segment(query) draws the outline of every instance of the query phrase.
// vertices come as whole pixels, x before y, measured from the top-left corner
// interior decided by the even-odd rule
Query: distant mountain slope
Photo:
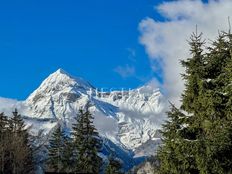
[[[148,149],[151,149],[149,142],[153,141],[158,145],[160,141],[160,137],[159,130],[165,118],[164,114],[163,114],[166,103],[164,98],[159,89],[156,89],[149,85],[146,85],[136,89],[127,91],[100,92],[88,82],[80,78],[77,78],[70,75],[63,70],[59,69],[48,77],[42,83],[26,100],[21,102],[13,100],[0,98],[0,111],[8,112],[10,111],[6,109],[10,107],[12,108],[17,107],[22,114],[26,117],[26,122],[34,127],[32,130],[35,134],[39,129],[44,129],[47,134],[51,131],[58,121],[69,130],[73,122],[73,118],[77,114],[80,107],[84,107],[88,102],[92,103],[90,109],[95,117],[94,123],[100,133],[100,135],[116,145],[116,146],[135,152],[139,156],[148,155],[156,152],[152,150],[146,151],[146,144]]]

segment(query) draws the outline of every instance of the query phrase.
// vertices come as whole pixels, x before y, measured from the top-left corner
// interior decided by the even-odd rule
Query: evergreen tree
[[[7,116],[4,115],[4,113],[0,113],[0,137],[3,138],[5,132],[6,132],[8,121]]]
[[[5,169],[5,167],[7,159],[7,153],[6,153],[8,145],[9,141],[8,143],[7,138],[8,133],[7,130],[8,120],[6,116],[5,117],[4,113],[1,113],[0,116],[0,173],[4,173]]]
[[[101,159],[98,155],[98,152],[100,152],[102,144],[102,142],[93,124],[93,117],[89,110],[89,104],[87,104],[86,110],[80,109],[80,111],[77,119],[77,123],[73,126],[74,143],[74,147],[77,155],[76,162],[76,172],[79,173],[98,173],[100,172],[101,164],[102,163]]]
[[[202,36],[195,33],[191,36],[191,40],[189,43],[191,48],[190,50],[192,57],[187,59],[186,61],[181,61],[182,65],[186,68],[186,72],[183,76],[185,83],[186,88],[182,96],[182,101],[181,110],[177,109],[174,105],[171,105],[171,109],[168,113],[169,118],[163,128],[163,138],[164,145],[159,152],[160,164],[162,173],[171,173],[175,174],[182,173],[199,173],[196,164],[195,153],[197,142],[198,135],[202,133],[202,132],[199,126],[200,120],[196,119],[190,115],[198,114],[201,109],[201,105],[199,101],[200,97],[200,93],[202,86],[202,82],[201,80],[204,75],[204,55],[202,54],[203,50],[202,47],[204,43],[201,38]],[[185,111],[188,115],[184,114]],[[180,111],[183,110],[184,112]]]
[[[122,169],[122,164],[119,160],[114,157],[110,156],[108,165],[107,166],[105,170],[105,174],[123,174]]]
[[[9,123],[7,137],[8,147],[6,151],[8,158],[6,162],[7,169],[6,173],[20,174],[29,173],[33,173],[34,171],[34,162],[30,139],[28,131],[24,122],[23,119],[20,114],[19,115],[16,109],[13,113],[13,116],[9,119]]]
[[[171,109],[168,113],[168,120],[163,127],[163,129],[162,133],[164,138],[163,139],[163,143],[164,143],[161,149],[158,153],[158,157],[160,161],[160,172],[163,174],[172,174],[187,173],[191,174],[194,173],[198,173],[196,168],[195,165],[195,161],[192,155],[194,146],[191,142],[184,138],[185,134],[185,130],[186,128],[184,124],[186,120],[186,116],[178,109],[173,105],[171,105]]]
[[[78,116],[77,114],[75,118],[75,124],[74,122],[72,129],[73,127],[73,133],[72,131],[73,137],[73,153],[75,166],[74,167],[74,171],[76,171],[77,172],[82,170],[81,166],[79,161],[81,161],[81,155],[79,154],[82,149],[83,146],[85,146],[83,128],[84,110],[80,108]]]
[[[201,112],[203,134],[199,136],[201,141],[205,143],[204,156],[201,152],[197,154],[198,160],[201,161],[201,165],[199,167],[203,173],[232,173],[232,149],[231,114],[230,112],[231,108],[230,101],[232,96],[230,91],[228,90],[231,85],[231,73],[232,69],[231,63],[232,59],[231,48],[232,42],[230,33],[226,33],[222,32],[219,36],[217,40],[213,42],[213,46],[209,48],[209,52],[207,55],[206,73],[207,71],[208,73],[204,81],[204,85],[206,89],[203,95],[203,99],[202,106],[204,108],[204,112]]]
[[[66,172],[68,173],[73,172],[74,168],[75,161],[74,158],[74,153],[73,155],[74,151],[72,139],[68,136],[65,136],[64,139],[64,144],[63,159],[63,164],[65,172]]]
[[[224,33],[226,32],[220,34],[217,40],[213,42],[212,46],[208,47],[208,52],[203,54],[202,46],[205,44],[201,40],[201,35],[194,34],[190,43],[191,48],[192,58],[182,61],[182,65],[187,69],[183,76],[185,80],[185,87],[186,87],[182,96],[182,104],[180,109],[178,109],[173,106],[170,112],[168,112],[169,120],[164,126],[163,137],[164,135],[164,144],[158,154],[160,161],[160,173],[190,173],[213,174],[228,174],[232,172],[232,125],[231,108],[232,94],[231,90],[232,70],[232,37],[230,33]]]
[[[184,145],[186,150],[185,154],[190,157],[187,160],[195,174],[198,173],[205,167],[202,162],[206,156],[205,155],[206,147],[204,133],[202,125],[202,122],[204,122],[204,116],[205,108],[203,105],[205,97],[204,96],[206,91],[206,87],[204,85],[204,81],[207,77],[208,73],[205,66],[207,62],[207,56],[203,52],[204,41],[202,41],[202,33],[198,35],[196,31],[191,37],[191,41],[189,42],[190,46],[190,52],[192,56],[185,61],[181,61],[183,67],[185,67],[186,71],[183,77],[185,81],[185,89],[182,95],[182,103],[181,108],[183,112],[187,113],[187,114],[183,123],[185,126],[182,131],[182,136],[184,141],[185,142],[181,144]]]
[[[66,141],[66,137],[64,133],[64,132],[59,124],[58,125],[52,135],[49,142],[48,155],[48,165],[49,169],[50,169],[55,172],[64,172],[65,168],[65,161],[67,164],[67,161],[65,157]]]

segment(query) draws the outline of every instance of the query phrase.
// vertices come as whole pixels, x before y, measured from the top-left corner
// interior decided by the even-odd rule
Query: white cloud
[[[159,88],[160,89],[162,87],[160,83],[156,78],[152,78],[146,85],[151,87],[151,89],[155,89]]]
[[[118,132],[118,127],[117,120],[113,118],[108,116],[109,117],[107,117],[101,113],[99,112],[95,112],[94,115],[94,125],[95,125],[97,129],[100,134],[105,136],[106,137],[111,139],[111,140],[115,139],[115,138]],[[114,140],[115,142],[117,141],[115,140]]]
[[[205,38],[214,39],[218,35],[218,31],[221,30],[228,31],[229,27],[227,18],[232,16],[232,0],[209,0],[208,4],[198,0],[178,0],[180,1],[165,2],[155,8],[163,17],[165,21],[158,21],[151,18],[147,18],[141,21],[139,25],[139,29],[141,33],[140,39],[140,43],[144,45],[151,62],[155,60],[161,63],[164,74],[164,82],[163,87],[167,92],[170,101],[179,104],[180,95],[184,87],[184,84],[180,74],[184,71],[179,62],[180,59],[186,59],[189,55],[189,47],[187,41],[193,31],[194,33],[197,24],[199,32],[203,32]]]
[[[23,106],[22,102],[16,100],[5,98],[0,97],[0,113],[4,112],[5,114],[9,116],[13,114],[12,113],[15,109],[19,109],[18,110],[20,114],[24,109],[24,106]]]
[[[125,50],[127,50],[129,54],[128,57],[132,62],[136,62],[136,50],[132,48],[128,48]]]
[[[130,77],[135,75],[135,67],[133,66],[129,66],[128,64],[125,66],[119,66],[114,69],[114,71],[120,75],[121,77],[125,78]]]

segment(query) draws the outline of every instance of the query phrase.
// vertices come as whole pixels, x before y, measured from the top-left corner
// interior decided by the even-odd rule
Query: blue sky
[[[141,20],[148,16],[158,20],[162,20],[161,16],[154,11],[154,6],[160,3],[159,1],[145,0],[89,0],[54,0],[16,1],[9,0],[7,1],[0,1],[0,56],[1,63],[0,74],[1,83],[0,88],[0,96],[9,98],[24,99],[35,89],[36,89],[43,79],[59,68],[62,68],[74,76],[79,76],[91,82],[94,86],[108,88],[112,87],[117,88],[133,88],[145,83],[155,76],[160,76],[160,73],[154,73],[150,67],[150,62],[143,46],[138,41],[139,35],[138,26]]]

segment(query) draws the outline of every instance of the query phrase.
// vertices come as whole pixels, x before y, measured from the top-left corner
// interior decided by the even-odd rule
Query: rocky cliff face
[[[128,149],[135,152],[139,156],[148,155],[155,152],[151,146],[155,145],[148,142],[155,142],[155,144],[159,144],[160,140],[159,130],[165,118],[163,113],[166,102],[159,89],[156,89],[149,85],[145,85],[137,89],[126,91],[125,90],[119,91],[101,92],[94,87],[88,82],[80,78],[73,77],[64,71],[59,69],[48,77],[42,83],[25,101],[19,102],[14,101],[18,105],[12,104],[12,108],[20,105],[21,111],[20,111],[25,117],[28,124],[33,125],[33,131],[35,132],[41,129],[45,130],[46,134],[50,132],[58,121],[68,129],[70,129],[73,122],[73,117],[77,114],[80,107],[84,107],[88,102],[92,103],[90,109],[95,117],[94,122],[101,136],[104,137],[123,149]]]

